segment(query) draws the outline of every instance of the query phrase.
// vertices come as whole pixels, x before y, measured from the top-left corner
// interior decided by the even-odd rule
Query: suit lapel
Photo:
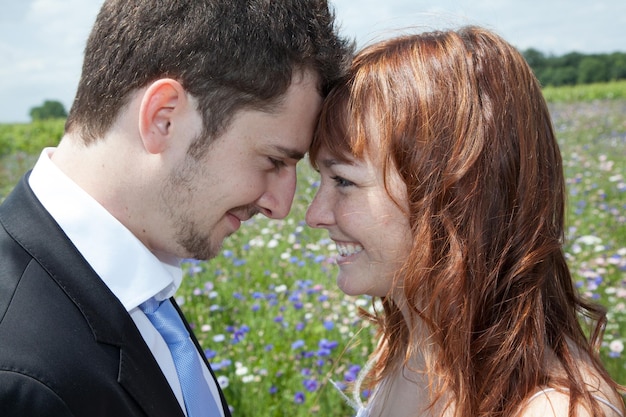
[[[145,411],[147,415],[157,417],[183,417],[184,415],[166,379],[127,311],[84,259],[54,220],[38,201],[27,183],[28,174],[23,177],[10,195],[6,198],[0,211],[0,219],[8,233],[28,251],[47,271],[50,276],[63,290],[81,312],[89,325],[97,342],[120,347],[118,381]]]

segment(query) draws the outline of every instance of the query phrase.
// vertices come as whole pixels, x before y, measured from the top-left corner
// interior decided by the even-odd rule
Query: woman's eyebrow
[[[321,165],[322,165],[326,168],[330,168],[336,165],[346,165],[351,166],[355,165],[353,161],[349,160],[345,160],[341,159],[341,160],[333,158],[326,158],[321,161]]]

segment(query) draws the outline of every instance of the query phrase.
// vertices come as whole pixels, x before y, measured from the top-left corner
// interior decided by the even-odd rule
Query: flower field
[[[317,174],[303,161],[299,166],[299,183],[292,211],[286,220],[278,221],[258,217],[245,223],[238,233],[227,240],[220,256],[210,262],[184,261],[185,279],[177,297],[209,358],[235,416],[351,416],[351,410],[330,380],[343,387],[352,382],[374,344],[374,329],[359,318],[358,309],[371,307],[368,297],[347,297],[335,287],[334,247],[324,231],[309,229],[304,222],[304,213],[318,186]],[[582,293],[607,307],[609,320],[601,350],[602,359],[613,376],[622,384],[626,384],[626,366],[624,346],[626,339],[626,99],[570,102],[552,102],[550,106],[564,161],[568,190],[568,225],[565,250],[577,286]],[[13,153],[0,159],[0,199],[34,159],[31,154]]]
[[[311,230],[303,223],[304,213],[316,190],[317,176],[304,162],[300,167],[299,189],[290,217],[283,222],[259,218],[250,222],[226,242],[221,256],[208,263],[187,262],[187,276],[179,297],[188,316],[195,323],[197,332],[215,368],[236,415],[243,416],[265,415],[270,416],[294,416],[321,415],[348,416],[352,413],[329,380],[333,380],[341,386],[351,382],[372,349],[373,329],[358,318],[357,308],[369,308],[370,299],[345,296],[335,288],[333,257],[336,252],[325,231]],[[568,223],[566,252],[576,284],[585,295],[597,300],[609,309],[609,319],[602,349],[603,360],[613,376],[621,383],[626,383],[624,341],[626,337],[626,128],[626,100],[573,103],[552,103],[551,109],[563,154],[568,188]]]

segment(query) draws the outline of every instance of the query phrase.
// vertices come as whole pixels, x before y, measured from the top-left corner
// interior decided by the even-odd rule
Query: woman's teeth
[[[352,255],[360,252],[364,249],[361,245],[357,244],[340,244],[338,243],[336,244],[339,255],[344,257]]]

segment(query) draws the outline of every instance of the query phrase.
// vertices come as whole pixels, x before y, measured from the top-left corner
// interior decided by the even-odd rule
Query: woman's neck
[[[372,399],[370,417],[381,417],[385,416],[404,417],[414,417],[439,416],[441,407],[435,406],[431,408],[431,400],[429,390],[429,383],[428,376],[424,371],[423,364],[417,369],[412,363],[409,367],[409,364],[399,367],[392,373],[385,378],[377,389]]]

